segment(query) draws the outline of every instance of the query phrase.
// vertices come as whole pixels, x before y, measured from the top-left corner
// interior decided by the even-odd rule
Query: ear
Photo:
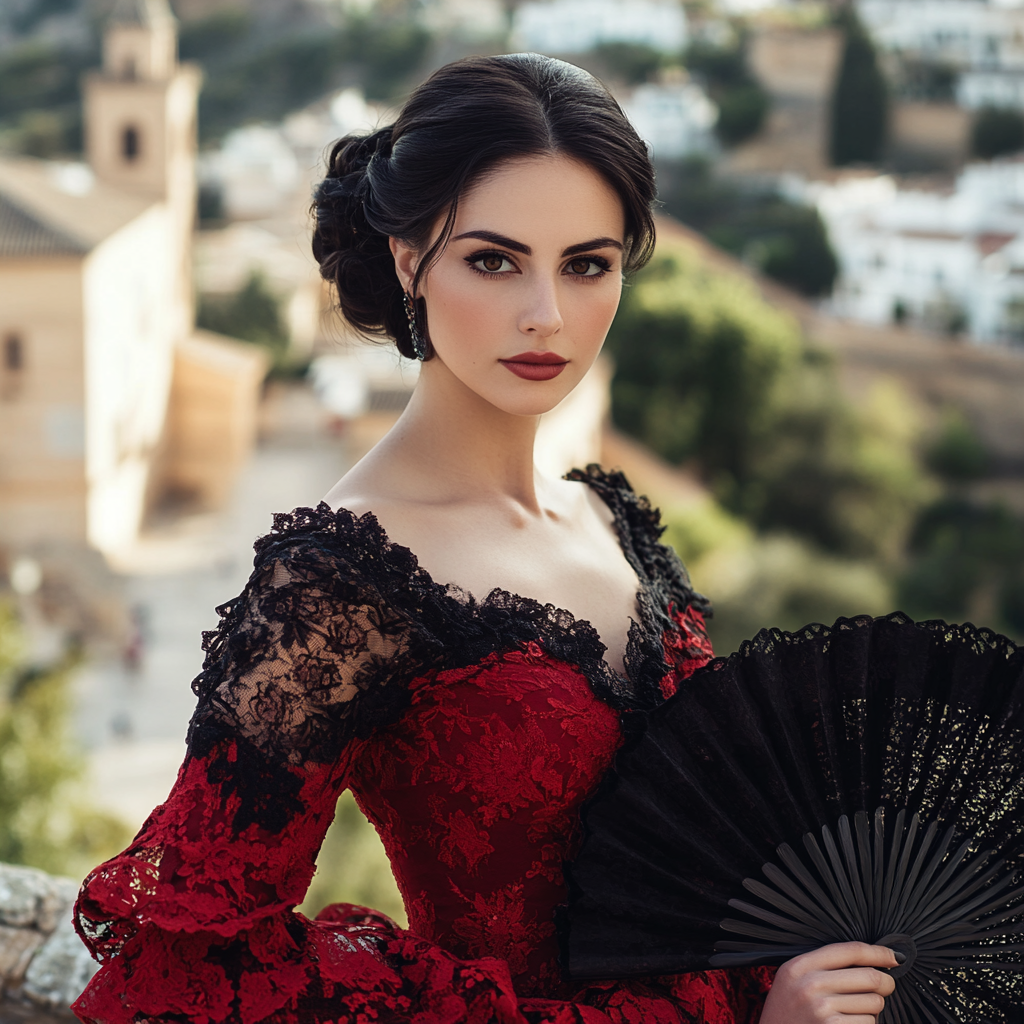
[[[389,242],[391,250],[395,260],[395,266],[397,275],[404,291],[410,293],[418,264],[418,256],[415,250],[396,237],[390,237]]]

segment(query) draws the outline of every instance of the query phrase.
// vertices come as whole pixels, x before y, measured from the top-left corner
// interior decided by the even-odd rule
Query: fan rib
[[[926,830],[912,865],[901,889],[894,918],[897,922],[904,919],[907,904],[914,889],[937,830],[937,823],[931,822]]]
[[[855,881],[855,890],[860,896],[866,922],[870,934],[870,923],[876,920],[874,894],[871,849],[867,814],[863,811],[857,811],[854,817],[854,834],[858,858],[850,868],[851,876]]]
[[[844,916],[823,891],[788,844],[781,844],[777,851],[781,860],[814,897],[833,920],[841,934],[846,925]],[[827,882],[829,877],[826,869],[824,876]]]
[[[823,843],[833,866],[836,880],[842,891],[855,923],[855,933],[853,937],[862,941],[867,941],[867,923],[864,917],[859,904],[851,889],[850,880],[845,871],[839,851],[831,831],[827,826],[822,826],[821,832]],[[844,815],[840,820],[840,826],[845,819]]]
[[[807,936],[795,933],[789,933],[773,928],[768,928],[748,922],[728,918],[720,921],[720,927],[724,930],[736,934],[746,935],[752,938],[758,938],[771,943],[780,944],[798,945],[805,942]]]
[[[1024,906],[1019,905],[1005,909],[1000,913],[992,913],[1000,906],[1005,907],[1012,900],[1019,899],[1024,893],[1024,887],[1017,889],[1006,895],[998,898],[975,912],[976,918],[974,923],[976,932],[980,934],[1005,921],[1024,913]]]
[[[812,937],[826,943],[832,940],[830,936],[813,925],[781,916],[741,900],[734,899],[729,901],[728,905],[733,908],[744,912],[784,931],[803,925],[805,930],[801,932],[794,932],[804,937]]]
[[[874,841],[871,876],[874,882],[873,896],[874,900],[873,919],[877,920],[881,915],[883,907],[883,891],[885,858],[884,845],[884,811],[883,807],[877,807],[872,818],[873,824],[873,837]]]
[[[919,881],[912,898],[912,905],[917,909],[907,917],[906,931],[914,931],[920,923],[922,918],[929,916],[933,908],[935,891],[943,886],[955,870],[970,846],[969,840],[962,844],[945,868],[932,880],[939,868],[951,842],[954,830],[950,828],[945,834],[926,871]]]
[[[795,903],[787,899],[769,887],[754,879],[745,879],[743,884],[750,892],[779,909],[790,915],[809,929],[817,927],[819,923],[819,918],[805,911]],[[822,931],[821,935],[824,941],[831,941],[830,934]]]
[[[715,944],[715,950],[723,950],[709,957],[708,964],[713,969],[740,967],[762,964],[766,959],[776,959],[785,960],[818,949],[817,945],[807,946],[776,947],[767,951],[763,944],[733,942],[724,940]]]
[[[885,872],[885,879],[883,889],[883,895],[880,906],[886,909],[880,928],[883,935],[892,932],[892,907],[893,887],[899,858],[897,854],[904,837],[906,809],[901,809],[897,814],[895,824],[892,844],[890,848],[888,866]]]
[[[849,923],[854,916],[852,908],[847,904],[834,873],[830,868],[813,835],[809,833],[804,836],[804,844],[814,864],[832,895],[837,908],[837,923],[847,938],[853,937],[847,934],[850,930]],[[794,861],[800,864],[801,870],[806,877],[811,877],[803,865],[794,854]]]

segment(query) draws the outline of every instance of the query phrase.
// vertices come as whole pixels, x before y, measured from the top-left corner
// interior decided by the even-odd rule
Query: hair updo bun
[[[514,54],[495,57],[472,57],[446,65],[415,90],[394,124],[364,136],[346,136],[332,147],[327,175],[315,191],[313,250],[323,277],[335,286],[342,315],[363,334],[392,337],[403,356],[415,357],[389,239],[396,236],[420,254],[414,286],[442,252],[454,223],[459,197],[486,172],[505,159],[546,154],[565,154],[591,167],[613,187],[623,204],[626,228],[624,270],[629,273],[646,263],[654,249],[654,229],[651,209],[655,196],[654,171],[645,145],[606,88],[588,72],[562,61],[534,54]],[[417,325],[424,338],[429,338],[422,300],[417,300]],[[437,239],[430,238],[439,220],[444,222]]]

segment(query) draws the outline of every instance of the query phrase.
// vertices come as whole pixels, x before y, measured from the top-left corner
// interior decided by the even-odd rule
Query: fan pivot
[[[917,946],[914,940],[910,935],[903,933],[891,933],[875,941],[875,945],[887,947],[898,953],[902,954],[905,958],[904,962],[887,971],[893,978],[897,978],[905,974],[912,968],[917,957]]]

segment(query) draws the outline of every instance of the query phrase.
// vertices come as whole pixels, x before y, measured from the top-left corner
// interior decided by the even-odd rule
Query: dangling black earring
[[[408,322],[410,336],[414,355],[418,360],[423,361],[426,357],[426,344],[417,324],[416,310],[414,302],[408,292],[404,292],[403,303]]]

